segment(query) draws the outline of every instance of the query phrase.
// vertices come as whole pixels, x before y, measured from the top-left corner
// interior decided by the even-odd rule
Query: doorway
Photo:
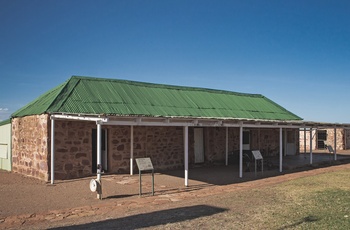
[[[194,128],[194,149],[195,159],[195,163],[204,163],[204,141],[203,128]]]
[[[244,132],[243,130],[243,150],[250,150],[250,132],[249,130],[245,130]]]
[[[288,155],[296,155],[297,151],[296,144],[297,137],[296,136],[296,131],[294,130],[285,130],[284,134],[283,132],[284,142],[284,148],[285,156]]]
[[[317,130],[317,149],[325,149],[326,145],[325,147],[325,144],[327,140],[327,130]]]
[[[108,171],[108,162],[107,143],[107,129],[102,129],[101,132],[101,158],[102,170],[104,171]],[[96,173],[97,171],[97,129],[93,129],[92,132],[92,173]]]

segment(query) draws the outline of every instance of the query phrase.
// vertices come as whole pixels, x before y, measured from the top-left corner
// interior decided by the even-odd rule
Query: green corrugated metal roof
[[[11,119],[5,119],[7,120],[0,121],[0,126],[4,125],[9,124],[11,123]]]
[[[301,118],[292,113],[265,97],[259,94],[246,94],[226,91],[198,88],[174,86],[130,81],[113,79],[107,79],[73,76],[69,80],[44,94],[26,106],[12,114],[12,117],[18,117],[36,114],[49,113],[90,114],[100,114],[124,116],[178,117],[211,118],[250,119],[277,120],[301,120]]]

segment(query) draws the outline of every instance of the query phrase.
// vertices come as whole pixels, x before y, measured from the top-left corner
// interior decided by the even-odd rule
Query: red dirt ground
[[[143,175],[143,187],[144,195],[139,198],[139,181],[138,175],[131,176],[127,175],[106,175],[102,177],[104,200],[96,200],[96,194],[89,191],[89,184],[90,178],[63,181],[59,181],[54,185],[14,173],[0,171],[0,229],[22,229],[35,228],[44,229],[57,226],[97,221],[99,216],[113,215],[113,218],[140,213],[155,212],[162,207],[180,208],[195,200],[211,196],[217,196],[221,194],[272,185],[302,177],[350,168],[350,163],[315,169],[310,167],[304,168],[300,172],[290,170],[282,174],[275,170],[259,173],[257,177],[252,173],[244,173],[245,179],[239,179],[236,171],[231,167],[196,168],[190,172],[190,186],[186,188],[183,184],[183,171],[175,171],[170,174],[164,174],[156,173],[155,178],[155,196],[151,196],[151,178],[149,174]]]

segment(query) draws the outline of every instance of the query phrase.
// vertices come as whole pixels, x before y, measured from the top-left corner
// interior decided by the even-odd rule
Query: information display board
[[[139,196],[143,195],[142,194],[142,175],[141,177],[142,171],[152,171],[152,195],[154,195],[154,170],[152,162],[150,158],[137,158],[136,160],[135,158],[139,171]]]
[[[136,161],[137,165],[139,170],[142,171],[154,170],[153,165],[150,158],[137,158]]]
[[[263,174],[263,157],[260,151],[258,150],[253,150],[252,153],[255,159],[255,176],[257,176],[257,161],[260,160],[261,162],[261,171]]]
[[[252,153],[255,159],[255,160],[259,160],[263,159],[262,155],[259,150],[253,150]]]

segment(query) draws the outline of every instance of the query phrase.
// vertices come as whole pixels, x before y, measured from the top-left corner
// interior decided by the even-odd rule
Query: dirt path
[[[104,195],[108,198],[101,201],[96,199],[96,195],[86,189],[90,178],[63,182],[53,186],[40,181],[12,173],[0,172],[0,191],[3,195],[0,199],[1,208],[0,217],[0,229],[21,229],[36,228],[43,229],[58,226],[66,226],[119,218],[129,224],[136,224],[135,221],[141,222],[134,228],[153,226],[147,213],[158,213],[151,216],[162,216],[166,220],[165,214],[169,215],[173,212],[186,212],[189,216],[199,210],[207,210],[202,215],[223,211],[213,207],[208,200],[208,206],[204,207],[209,197],[222,196],[228,193],[269,186],[298,178],[346,169],[350,169],[350,163],[323,168],[315,169],[276,176],[245,182],[223,185],[215,185],[191,180],[191,186],[187,188],[181,187],[182,179],[169,176],[158,176],[159,180],[156,196],[145,195],[142,198],[138,197],[138,182],[137,177],[123,176],[109,176],[110,182],[118,183],[120,191],[112,196]],[[144,191],[150,191],[150,185],[149,178],[145,178]],[[180,183],[178,188],[170,187],[170,183]],[[95,225],[84,225],[84,229],[89,226],[94,229]],[[129,219],[130,215],[138,218]],[[106,185],[108,185],[108,178],[106,178]],[[157,223],[162,222],[160,218]]]

